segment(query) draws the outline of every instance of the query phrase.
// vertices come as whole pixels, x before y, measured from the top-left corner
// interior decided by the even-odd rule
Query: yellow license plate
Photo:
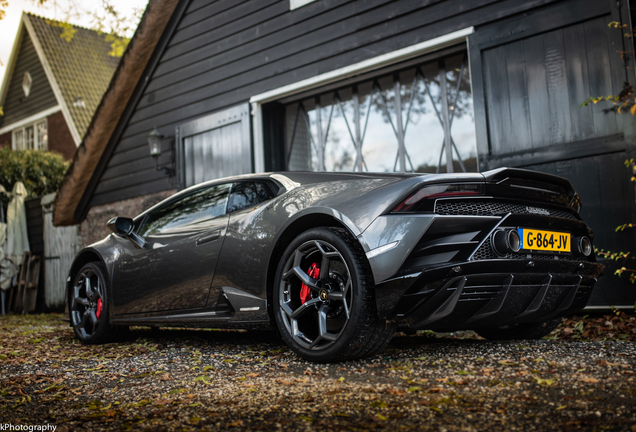
[[[521,240],[521,250],[537,250],[559,252],[570,252],[571,248],[571,235],[568,233],[549,231],[530,229],[518,228],[518,233]]]

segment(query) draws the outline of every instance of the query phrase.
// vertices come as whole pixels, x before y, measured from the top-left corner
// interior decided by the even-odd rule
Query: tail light
[[[424,210],[428,210],[426,204],[427,200],[442,198],[468,196],[483,195],[483,183],[458,183],[456,184],[439,184],[426,186],[420,189],[411,195],[395,207],[392,212],[404,213],[407,212],[415,212]]]

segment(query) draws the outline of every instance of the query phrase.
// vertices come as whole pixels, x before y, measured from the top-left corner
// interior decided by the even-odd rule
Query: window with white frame
[[[286,109],[286,165],[288,170],[406,172],[458,172],[477,171],[476,146],[470,77],[466,50],[434,59],[412,62],[410,66],[368,78],[362,81],[294,100],[293,96],[283,101]]]
[[[22,127],[13,130],[13,150],[47,150],[48,146],[48,135],[47,120],[43,119],[34,123],[26,125]]]

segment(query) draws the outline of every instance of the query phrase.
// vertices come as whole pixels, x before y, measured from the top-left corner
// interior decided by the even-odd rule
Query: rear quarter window
[[[254,207],[261,203],[274,197],[273,191],[270,185],[264,182],[240,182],[234,184],[231,191],[228,204],[228,213]]]

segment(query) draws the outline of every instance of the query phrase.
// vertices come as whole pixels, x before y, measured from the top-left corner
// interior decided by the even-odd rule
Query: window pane
[[[15,131],[13,135],[14,143],[14,148],[17,150],[23,150],[24,148],[24,133],[23,128],[19,130]]]
[[[449,88],[450,95],[449,108],[452,118],[451,129],[451,135],[458,151],[453,153],[456,158],[458,152],[467,172],[477,172],[476,133],[475,135],[473,102],[470,81],[470,76],[466,54],[446,59],[447,81]]]
[[[414,98],[405,135],[405,148],[410,157],[415,172],[437,172],[438,165],[445,167],[446,159],[444,149],[444,132],[442,114],[441,94],[439,84],[439,70],[437,61],[422,66],[419,70],[415,82],[404,86],[410,91],[415,90],[416,94]]]
[[[228,206],[228,213],[255,206],[273,197],[271,190],[266,184],[258,182],[242,182],[234,184],[230,196]]]
[[[333,113],[328,128],[328,134],[326,139],[324,156],[325,162],[325,169],[328,171],[352,171],[355,169],[354,164],[356,158],[355,139],[355,121],[352,89],[349,87],[338,91],[336,97],[331,97],[329,102],[333,107]]]
[[[48,146],[48,140],[47,121],[45,120],[36,124],[36,139],[37,149],[42,150],[47,150]]]
[[[180,227],[202,224],[214,218],[222,215],[226,213],[228,194],[230,187],[229,183],[196,191],[149,214],[140,229],[140,235],[150,235],[175,230]]]
[[[395,107],[392,76],[379,79],[375,86],[372,81],[359,85],[361,125],[367,125],[363,132],[362,151],[365,171],[374,172],[393,172],[396,166],[398,151],[398,140],[392,125],[395,125]]]
[[[33,126],[29,126],[25,128],[25,149],[34,149],[34,128]]]
[[[367,171],[386,172],[398,171],[443,172],[447,171],[446,156],[453,157],[453,172],[476,171],[476,147],[470,78],[466,51],[376,77],[370,80],[347,86],[287,105],[287,141],[285,147],[289,170]]]
[[[290,137],[288,163],[288,169],[292,171],[319,170],[318,164],[316,142],[316,108],[314,99],[310,99],[288,106],[287,113],[288,124],[292,127]]]

